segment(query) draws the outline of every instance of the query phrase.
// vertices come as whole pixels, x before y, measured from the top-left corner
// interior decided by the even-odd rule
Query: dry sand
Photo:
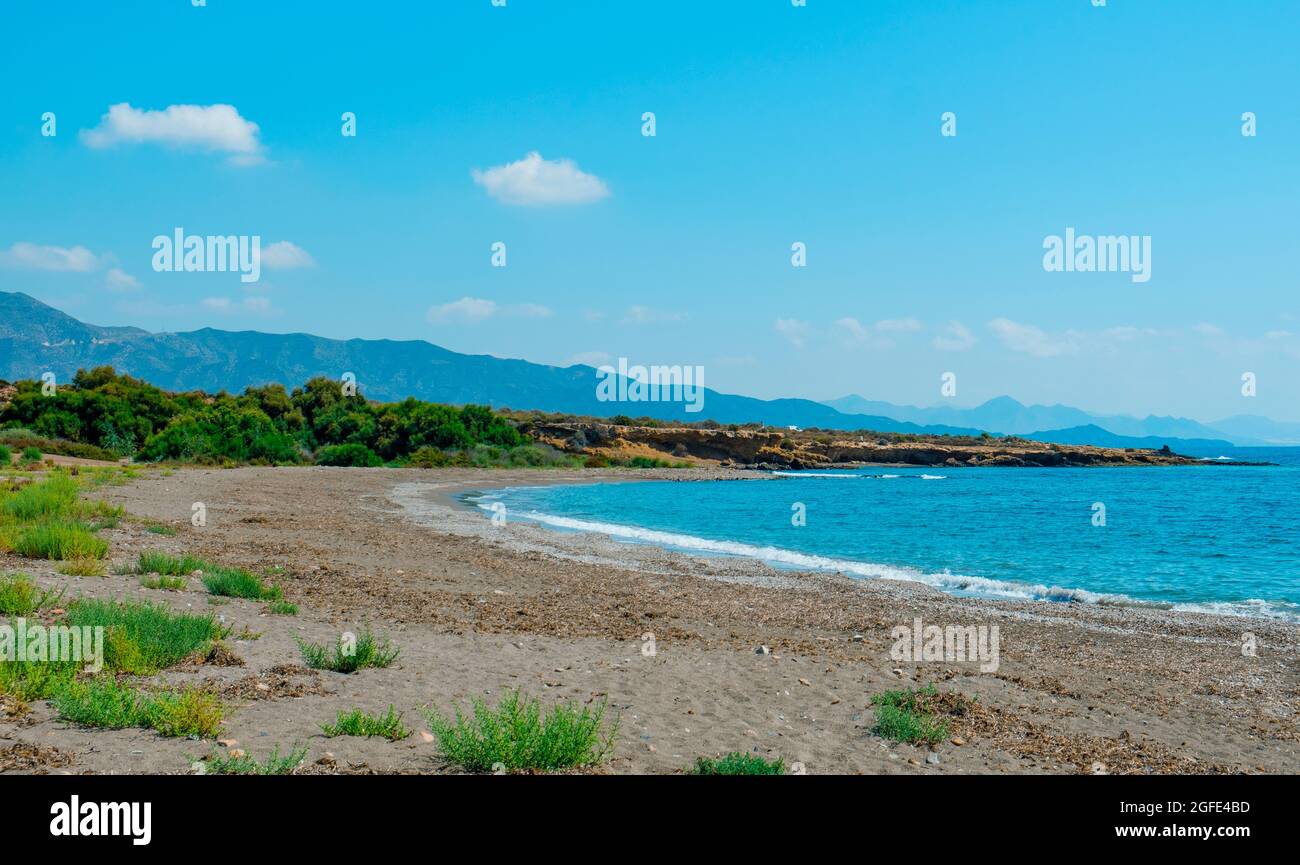
[[[113,564],[129,564],[143,548],[187,552],[247,568],[283,567],[286,597],[302,609],[297,617],[267,615],[262,604],[240,600],[214,604],[196,578],[183,593],[143,589],[135,576],[64,577],[49,565],[0,555],[0,572],[23,570],[45,585],[68,585],[72,595],[154,599],[182,609],[217,612],[235,632],[261,635],[228,642],[244,666],[191,665],[162,674],[164,682],[211,684],[232,701],[224,738],[256,757],[299,743],[309,747],[306,772],[446,772],[434,746],[419,732],[402,742],[324,737],[317,728],[341,710],[397,708],[416,732],[425,730],[422,708],[442,710],[516,688],[544,700],[606,701],[621,730],[613,758],[601,772],[677,772],[698,758],[740,749],[801,764],[808,773],[1297,772],[1300,768],[1298,626],[1250,619],[1125,608],[957,598],[915,583],[853,581],[831,575],[795,573],[732,559],[706,559],[515,523],[500,527],[451,499],[457,492],[531,483],[564,483],[636,478],[748,477],[742,472],[712,470],[659,472],[245,468],[228,470],[149,470],[130,484],[92,493],[177,528],[176,537],[157,536],[132,519],[107,532]],[[135,730],[110,731],[70,728],[40,702],[24,715],[0,718],[0,771],[99,772],[186,772],[192,759],[226,747]],[[934,753],[873,735],[872,693],[932,682],[941,691],[977,699]],[[891,629],[919,617],[935,625],[998,625],[1000,669],[984,674],[975,663],[902,663],[890,657]],[[394,666],[346,675],[302,670],[295,637],[326,643],[368,624],[402,649]],[[207,527],[189,525],[193,502],[207,505]],[[1242,656],[1243,632],[1256,634],[1257,656]],[[642,653],[647,633],[654,634],[654,655]]]

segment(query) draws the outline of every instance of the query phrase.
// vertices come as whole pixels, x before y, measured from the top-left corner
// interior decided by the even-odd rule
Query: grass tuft
[[[58,572],[65,575],[82,577],[103,576],[105,572],[103,562],[93,558],[79,558],[62,562],[57,568]]]
[[[949,736],[947,719],[937,717],[927,710],[926,705],[937,694],[932,684],[921,690],[910,689],[887,691],[872,696],[871,701],[875,709],[875,726],[873,732],[885,738],[903,742],[936,744]]]
[[[94,599],[81,599],[68,606],[67,624],[75,626],[105,627],[104,661],[108,668],[134,674],[149,675],[176,664],[197,652],[203,651],[214,641],[225,637],[228,632],[211,616],[172,612],[166,605],[143,602],[118,603]]]
[[[74,522],[47,522],[35,524],[21,531],[12,543],[13,551],[19,555],[28,558],[55,560],[84,559],[103,559],[107,553],[108,543],[97,537],[84,525]]]
[[[142,575],[140,578],[140,585],[145,588],[166,590],[171,591],[178,591],[188,589],[188,582],[182,577],[162,575],[154,576]]]
[[[693,768],[686,773],[692,775],[783,775],[785,771],[784,761],[780,758],[769,761],[758,755],[739,752],[731,752],[718,759],[698,758]]]
[[[202,579],[209,592],[214,595],[255,600],[278,600],[281,596],[281,590],[277,585],[267,586],[256,576],[243,569],[217,566],[204,570]]]
[[[350,673],[365,667],[388,667],[397,657],[400,650],[392,647],[387,639],[377,640],[368,627],[354,642],[343,637],[333,646],[320,645],[298,640],[300,651],[305,665],[312,669],[324,669],[342,673]]]
[[[36,585],[30,577],[24,574],[0,575],[0,614],[11,616],[25,616],[44,608],[57,607],[62,600],[65,589],[45,590]]]
[[[266,611],[274,615],[283,615],[294,616],[298,614],[298,606],[283,600],[274,600],[267,606]]]
[[[255,758],[245,755],[233,757],[210,756],[204,765],[204,774],[217,775],[289,775],[304,761],[308,749],[304,746],[293,749],[287,754],[281,757],[278,744],[265,762],[259,762]]]
[[[220,732],[224,708],[214,694],[194,688],[150,693],[139,691],[107,675],[88,682],[71,682],[56,690],[51,697],[51,703],[62,719],[79,726],[115,729],[137,727],[155,730],[162,735],[173,737],[210,737]]]
[[[524,700],[517,690],[504,694],[496,708],[489,708],[482,699],[474,699],[472,717],[466,717],[457,706],[454,722],[432,710],[426,716],[443,758],[469,772],[489,772],[499,764],[508,771],[535,770],[545,771],[594,765],[604,761],[611,751],[617,734],[617,722],[606,732],[602,732],[605,702],[593,709],[568,703],[555,706],[549,714],[543,714],[538,700]]]
[[[354,736],[365,737],[380,736],[396,742],[407,737],[412,733],[402,724],[402,715],[396,713],[390,703],[387,713],[381,716],[369,715],[358,709],[346,713],[339,712],[334,724],[321,725],[322,730],[328,737],[345,736]]]
[[[156,574],[168,576],[185,576],[197,571],[204,571],[213,566],[207,561],[187,554],[179,557],[159,551],[142,551],[139,556],[136,567],[136,571],[141,574]]]

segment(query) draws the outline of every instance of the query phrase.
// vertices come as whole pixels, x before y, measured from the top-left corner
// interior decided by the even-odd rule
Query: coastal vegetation
[[[493,459],[522,464],[545,462],[545,452],[530,445],[515,424],[484,406],[469,405],[457,407],[409,399],[396,403],[375,403],[340,382],[317,376],[291,392],[279,384],[247,388],[242,394],[170,393],[108,367],[80,370],[70,383],[46,394],[40,381],[17,381],[12,395],[0,408],[0,439],[9,447],[31,447],[38,452],[98,459],[199,463],[312,464],[358,466],[401,465],[424,447],[423,460],[475,464]],[[478,448],[498,449],[484,454]]]
[[[785,771],[784,762],[780,757],[770,761],[758,755],[739,752],[731,752],[718,759],[699,757],[695,764],[686,774],[695,775],[784,775]]]
[[[379,639],[367,628],[358,636],[344,635],[333,645],[315,644],[299,639],[298,644],[304,664],[311,669],[322,669],[343,673],[351,673],[366,667],[387,667],[395,661],[401,651],[391,645],[387,639]]]
[[[930,704],[938,694],[932,684],[923,689],[907,689],[886,691],[872,696],[871,700],[875,714],[875,726],[873,732],[884,738],[909,743],[936,744],[949,736],[948,720],[938,716],[930,710]]]
[[[478,698],[473,701],[471,714],[467,716],[457,706],[453,720],[435,711],[428,712],[426,716],[442,756],[447,762],[468,772],[511,771],[548,771],[594,766],[604,761],[612,751],[617,735],[617,722],[605,728],[603,723],[606,706],[604,701],[593,708],[563,702],[544,714],[537,699],[524,699],[518,691],[507,691],[494,709]]]
[[[65,472],[53,471],[43,481],[0,486],[0,552],[12,552],[26,558],[76,562],[78,565],[63,568],[70,574],[100,574],[97,562],[107,555],[108,543],[96,535],[97,531],[115,525],[122,515],[122,509],[102,502],[90,502],[79,499],[79,481]]]
[[[327,737],[345,736],[368,737],[378,736],[393,741],[399,741],[409,736],[412,732],[404,726],[401,714],[395,712],[391,703],[386,713],[378,716],[368,714],[359,709],[348,712],[338,712],[335,723],[321,725],[322,730]]]
[[[295,747],[282,756],[278,744],[264,762],[242,752],[233,752],[225,756],[213,755],[201,764],[202,774],[215,775],[253,775],[262,776],[291,774],[305,759],[307,751],[305,746]]]

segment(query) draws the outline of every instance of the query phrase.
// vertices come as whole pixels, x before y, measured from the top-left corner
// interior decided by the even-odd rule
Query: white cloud
[[[803,348],[806,338],[812,333],[812,328],[808,323],[795,319],[777,319],[774,323],[774,329],[794,346]]]
[[[69,248],[53,246],[41,246],[27,242],[16,242],[8,250],[0,251],[0,267],[61,272],[91,272],[101,265],[100,259],[83,246],[76,246]]]
[[[271,302],[268,298],[259,296],[249,296],[236,303],[227,297],[210,297],[200,300],[202,306],[212,311],[229,315],[265,315],[271,311]]]
[[[941,351],[958,352],[970,349],[975,344],[976,339],[969,329],[957,321],[950,321],[932,341],[934,348]]]
[[[303,249],[288,241],[280,241],[264,247],[261,251],[261,263],[264,268],[275,270],[283,270],[313,267],[317,265],[312,256]]]
[[[535,319],[550,317],[553,313],[548,307],[533,303],[511,304],[502,305],[490,300],[466,296],[448,303],[431,307],[426,314],[426,318],[432,323],[438,324],[459,322],[474,323],[484,321],[498,315]]]
[[[552,312],[549,308],[542,305],[531,303],[525,303],[504,307],[506,314],[527,318],[546,318],[551,316]]]
[[[1003,318],[997,318],[988,323],[989,328],[997,335],[1005,347],[1011,350],[1042,358],[1077,353],[1078,347],[1077,333],[1069,332],[1062,334],[1052,335],[1033,325],[1019,323]]]
[[[880,332],[890,333],[915,332],[921,330],[923,326],[921,322],[914,318],[907,318],[903,319],[891,319],[878,321],[875,325],[875,329]]]
[[[582,171],[569,159],[546,160],[535,150],[520,160],[484,170],[475,169],[471,172],[475,183],[483,187],[489,195],[506,204],[529,206],[564,205],[585,204],[605,198],[610,194],[608,187],[600,178]]]
[[[1201,323],[1194,326],[1193,329],[1197,333],[1208,336],[1221,336],[1224,332],[1220,327],[1207,323]]]
[[[652,324],[666,322],[678,321],[686,317],[680,313],[654,309],[640,305],[634,305],[625,312],[621,322],[628,324]]]
[[[107,272],[106,279],[106,284],[111,291],[118,292],[130,292],[138,290],[142,287],[138,279],[121,269],[114,267]]]
[[[474,322],[485,320],[496,314],[498,306],[494,301],[468,297],[430,308],[427,313],[428,320],[435,323],[440,323],[457,321]]]
[[[590,351],[576,354],[558,364],[562,367],[567,367],[575,365],[583,365],[593,367],[598,367],[607,364],[611,361],[611,357],[607,352],[597,351]]]
[[[895,344],[890,334],[914,332],[922,329],[922,323],[913,318],[880,320],[871,325],[864,325],[854,317],[845,317],[837,320],[834,325],[844,336],[845,347],[864,346],[881,350],[892,348]]]
[[[98,149],[110,147],[122,143],[157,143],[169,146],[193,148],[232,154],[232,162],[242,165],[254,164],[261,161],[262,147],[258,125],[241,117],[235,107],[227,104],[201,105],[172,105],[162,110],[135,109],[126,102],[111,106],[95,128],[81,131],[81,139],[87,146]]]

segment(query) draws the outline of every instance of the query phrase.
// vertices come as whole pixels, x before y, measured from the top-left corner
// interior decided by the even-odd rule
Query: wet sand
[[[159,681],[211,685],[232,702],[223,738],[261,759],[275,746],[306,745],[309,772],[449,772],[426,737],[421,708],[442,710],[516,688],[545,701],[607,702],[621,729],[613,758],[600,772],[677,772],[702,757],[741,749],[799,764],[809,773],[1300,772],[1300,628],[1286,623],[1159,610],[959,598],[922,585],[792,572],[738,559],[698,557],[517,523],[499,526],[453,499],[464,491],[517,485],[649,478],[754,477],[730,470],[367,470],[318,467],[148,470],[137,481],[91,493],[178,529],[174,538],[152,534],[132,519],[105,533],[113,564],[131,563],[143,548],[185,552],[248,568],[282,567],[286,598],[301,607],[298,617],[268,616],[260,603],[234,599],[214,605],[196,578],[187,592],[141,589],[135,576],[64,577],[47,564],[0,555],[0,571],[25,571],[44,585],[68,585],[69,594],[148,599],[221,615],[236,635],[227,642],[244,666],[190,665],[158,676]],[[166,739],[146,730],[79,730],[56,720],[48,706],[37,702],[25,716],[0,718],[0,771],[101,772],[186,772],[195,757],[225,748],[210,742]],[[934,752],[873,735],[872,693],[927,684],[974,701]],[[892,629],[918,617],[931,626],[998,626],[1000,654],[997,672],[981,672],[979,661],[910,663],[891,658]],[[295,637],[324,643],[368,625],[402,649],[394,666],[347,675],[302,670]],[[324,737],[318,729],[340,710],[384,711],[392,703],[417,733],[403,742]],[[206,504],[209,523],[200,529],[188,523],[193,502]],[[1245,632],[1255,634],[1257,654],[1242,656]]]

